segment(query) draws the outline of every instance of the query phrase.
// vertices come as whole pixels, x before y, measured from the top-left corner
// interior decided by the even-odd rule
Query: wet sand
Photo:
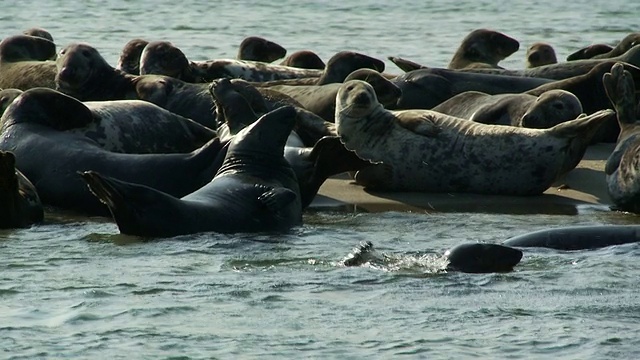
[[[597,144],[589,147],[583,159],[576,168],[567,174],[543,194],[538,196],[500,196],[452,193],[382,192],[369,191],[356,184],[345,174],[327,180],[320,189],[319,194],[311,205],[311,208],[344,208],[369,212],[396,211],[427,212],[471,212],[529,214],[570,214],[577,213],[577,207],[581,205],[609,206],[611,202],[607,193],[604,170],[606,160],[616,144]]]

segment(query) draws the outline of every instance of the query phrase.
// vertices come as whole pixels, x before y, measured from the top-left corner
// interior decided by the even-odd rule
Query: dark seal
[[[458,69],[479,67],[500,68],[498,64],[499,62],[514,53],[519,49],[519,42],[516,40],[502,33],[493,30],[485,29],[477,29],[468,34],[462,41],[460,45],[454,54],[448,66],[449,69]]]
[[[640,242],[640,226],[634,225],[596,225],[592,226],[574,226],[540,230],[513,237],[503,242],[503,245],[514,247],[535,247],[548,248],[567,251],[595,249],[611,246],[631,243]]]
[[[536,42],[531,45],[527,50],[526,55],[526,68],[532,68],[550,64],[554,64],[558,62],[554,48],[550,45],[546,43],[540,42]]]
[[[36,190],[32,183],[19,171],[15,167],[15,156],[10,152],[0,151],[0,229],[25,227],[43,220],[44,214],[43,208]]]
[[[129,74],[135,75],[139,75],[140,73],[139,67],[141,55],[145,47],[149,42],[143,39],[138,38],[134,38],[126,43],[121,52],[117,64],[115,68]]]
[[[300,68],[307,69],[314,69],[323,70],[326,65],[322,60],[315,52],[308,50],[301,50],[293,53],[286,57],[281,63],[281,65]]]
[[[51,41],[37,36],[21,35],[16,35],[3,39],[0,43],[0,88],[13,88],[24,90],[36,87],[45,87],[54,88],[55,84],[56,64],[50,59],[55,59],[56,55],[56,45]]]
[[[274,42],[258,36],[250,36],[243,39],[238,50],[237,59],[242,60],[256,61],[269,63],[282,58],[286,55],[286,49],[280,45]]]

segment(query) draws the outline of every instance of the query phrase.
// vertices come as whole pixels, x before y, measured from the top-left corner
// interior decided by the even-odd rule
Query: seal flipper
[[[402,70],[406,72],[424,68],[428,68],[427,67],[407,59],[397,57],[390,56],[387,58]]]
[[[584,116],[580,116],[576,119],[561,123],[551,128],[545,130],[548,134],[561,138],[581,138],[581,142],[589,143],[591,139],[601,125],[607,121],[612,119],[615,112],[610,109],[598,111],[590,115]]]
[[[616,111],[618,122],[622,128],[626,124],[632,124],[636,122],[636,109],[635,86],[631,73],[624,69],[623,63],[617,63],[611,68],[610,73],[605,73],[603,77],[603,83],[608,97]]]
[[[266,206],[269,210],[275,214],[279,214],[280,210],[284,208],[289,204],[295,200],[297,196],[295,192],[289,189],[282,187],[278,187],[276,188],[272,188],[266,191],[259,196],[258,200]]]
[[[398,124],[402,127],[419,135],[427,137],[434,137],[439,133],[441,129],[433,120],[433,114],[424,112],[423,110],[407,110],[394,113]]]

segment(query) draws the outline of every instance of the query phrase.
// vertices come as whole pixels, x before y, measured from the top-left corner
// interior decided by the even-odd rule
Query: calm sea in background
[[[448,248],[466,241],[497,242],[531,230],[568,225],[638,223],[637,216],[609,212],[606,208],[586,206],[568,215],[453,213],[368,213],[355,210],[308,211],[302,226],[282,235],[247,234],[223,235],[209,233],[142,243],[118,234],[117,227],[108,219],[49,214],[45,224],[22,230],[0,231],[0,358],[175,359],[238,358],[514,358],[595,359],[640,357],[640,245],[632,244],[593,251],[565,252],[529,249],[513,273],[476,275],[442,272],[439,256]],[[520,50],[500,64],[509,68],[523,68],[526,48],[535,41],[546,41],[555,47],[559,59],[586,45],[603,42],[612,44],[638,29],[639,1],[510,1],[482,0],[399,2],[357,0],[352,1],[121,1],[3,0],[0,16],[0,38],[37,26],[49,30],[60,48],[72,42],[89,42],[114,66],[121,48],[132,38],[172,41],[193,60],[234,57],[243,37],[259,35],[285,46],[290,52],[310,48],[326,60],[337,51],[354,50],[376,57],[401,56],[433,67],[445,67],[464,35],[481,26],[503,32],[521,41]],[[371,240],[378,251],[398,259],[385,267],[342,268],[336,264],[362,240]],[[387,72],[401,73],[393,64],[387,62]]]

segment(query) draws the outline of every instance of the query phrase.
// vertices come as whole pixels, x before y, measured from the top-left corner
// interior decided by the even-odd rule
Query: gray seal
[[[0,229],[24,227],[43,221],[44,215],[44,211],[37,192],[34,186],[15,166],[15,158],[14,154],[10,152],[0,151]]]
[[[596,249],[611,246],[640,242],[640,226],[634,225],[594,225],[590,226],[572,226],[549,229],[545,229],[515,236],[506,240],[502,244],[510,247],[527,248],[533,247],[554,249],[566,251],[570,251]]]
[[[552,127],[560,123],[577,118],[583,111],[580,101],[574,94],[564,90],[550,90],[538,96],[531,95],[526,93],[489,95],[484,93],[472,91],[459,94],[433,108],[433,111],[485,124],[506,125],[543,129]]]
[[[449,69],[453,69],[474,68],[478,67],[483,68],[487,67],[492,68],[499,68],[498,63],[517,51],[519,47],[518,41],[502,33],[493,30],[485,29],[476,29],[467,35],[462,41],[460,45],[454,54],[448,66]]]
[[[300,68],[307,69],[312,69],[323,70],[326,65],[322,60],[315,52],[308,50],[301,50],[293,53],[286,57],[280,64],[281,65]]]
[[[250,36],[243,39],[239,47],[237,56],[235,57],[239,60],[255,61],[269,63],[282,58],[286,55],[286,49],[280,45],[274,42],[258,36]]]
[[[640,45],[640,32],[633,32],[624,37],[616,46],[609,51],[605,53],[599,54],[594,55],[593,58],[598,59],[609,59],[617,57],[625,53],[635,46]]]
[[[141,55],[145,47],[149,42],[143,39],[138,38],[134,38],[126,43],[121,52],[117,64],[115,68],[129,74],[136,75],[140,74],[139,66],[140,60]]]
[[[94,194],[109,207],[121,233],[149,237],[163,237],[211,231],[226,233],[270,231],[285,231],[302,223],[302,211],[298,182],[292,169],[283,156],[285,142],[294,125],[295,111],[292,107],[283,107],[266,114],[233,137],[222,165],[214,179],[202,188],[181,198],[177,198],[151,188],[114,179],[95,172],[84,172],[83,177]]]
[[[597,55],[609,53],[614,48],[607,44],[593,44],[580,49],[567,56],[566,60],[571,61],[585,59],[589,59],[593,58]]]
[[[512,195],[539,195],[552,185],[561,175],[574,168],[582,158],[591,138],[601,124],[613,115],[613,111],[606,110],[557,125],[549,129],[533,129],[480,124],[427,110],[390,111],[383,108],[376,100],[374,91],[370,85],[357,79],[344,84],[337,95],[336,112],[336,124],[338,133],[346,147],[363,159],[382,164],[361,170],[356,175],[356,181],[371,189],[397,191],[454,192]]]
[[[0,90],[0,118],[4,113],[6,109],[23,91],[18,89],[2,89],[4,90]],[[0,127],[1,125],[1,119],[0,121]]]
[[[0,150],[14,152],[16,159],[16,166],[34,184],[43,203],[79,212],[86,215],[105,215],[109,212],[87,189],[78,172],[92,170],[111,176],[153,187],[176,196],[184,196],[203,186],[212,179],[220,165],[221,159],[216,158],[223,146],[216,137],[202,147],[190,153],[160,154],[124,154],[107,151],[83,134],[76,134],[68,130],[86,125],[86,117],[76,108],[87,108],[68,97],[61,97],[59,93],[37,88],[24,92],[8,107],[2,119],[3,125],[0,129]]]
[[[554,48],[549,44],[541,42],[536,42],[531,45],[527,50],[526,55],[526,68],[532,68],[545,65],[554,64],[558,62]]]
[[[24,30],[22,34],[25,35],[39,37],[47,40],[51,42],[54,42],[53,35],[52,37],[51,33],[46,30],[42,28],[34,27],[35,28],[31,28]]]
[[[37,36],[21,35],[16,35],[5,38],[0,43],[0,88],[13,88],[24,90],[36,87],[44,87],[55,88],[55,84],[56,64],[50,59],[55,59],[56,55],[56,45],[51,41]]]

